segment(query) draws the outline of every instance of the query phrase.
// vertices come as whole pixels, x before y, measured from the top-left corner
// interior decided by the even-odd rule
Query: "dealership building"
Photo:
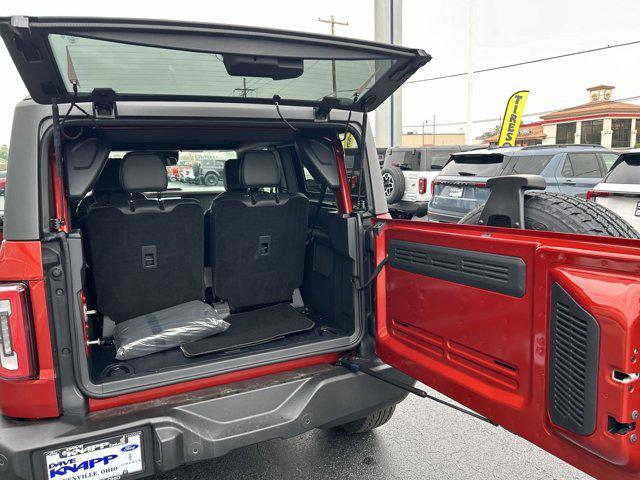
[[[588,89],[588,102],[580,105],[551,112],[541,116],[541,121],[533,123],[521,125],[516,143],[518,145],[553,144],[598,144],[609,148],[622,149],[634,147],[640,140],[636,134],[636,125],[640,126],[640,105],[631,104],[612,100],[612,92],[615,87],[607,85],[599,85]],[[497,135],[484,139],[484,143],[496,144],[498,139]]]

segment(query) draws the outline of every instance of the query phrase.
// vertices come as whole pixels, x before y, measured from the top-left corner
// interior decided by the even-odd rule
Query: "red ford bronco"
[[[601,206],[557,195],[525,192],[545,187],[539,177],[519,176],[490,180],[491,196],[470,226],[394,220],[388,215],[380,169],[367,116],[430,58],[424,51],[320,35],[222,25],[117,19],[0,17],[0,33],[30,94],[15,110],[9,160],[0,265],[0,472],[1,480],[133,479],[147,477],[268,439],[291,437],[311,429],[339,427],[354,434],[382,426],[409,392],[430,398],[413,384],[416,379],[461,403],[454,407],[513,432],[596,477],[604,479],[640,479],[640,449],[637,431],[640,391],[640,246],[632,229]],[[225,152],[224,186],[190,185],[168,180],[166,168],[191,151]],[[358,147],[345,153],[342,141],[349,132]]]

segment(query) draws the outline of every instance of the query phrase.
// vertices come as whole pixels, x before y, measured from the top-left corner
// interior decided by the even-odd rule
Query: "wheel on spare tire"
[[[210,172],[205,175],[204,180],[204,185],[209,186],[217,186],[219,183],[219,176],[214,173]]]
[[[397,167],[387,167],[381,171],[386,199],[389,204],[398,202],[404,194],[405,186],[405,179],[402,170]]]
[[[576,197],[562,194],[546,192],[532,192],[526,194],[524,207],[525,225],[526,229],[593,235],[608,236],[624,238],[640,238],[640,234],[629,224],[613,212],[602,205]],[[458,222],[462,224],[478,224],[483,207],[478,207],[467,214]]]
[[[365,417],[336,427],[350,434],[358,434],[368,432],[385,424],[390,420],[394,413],[396,406],[393,405],[372,413]]]

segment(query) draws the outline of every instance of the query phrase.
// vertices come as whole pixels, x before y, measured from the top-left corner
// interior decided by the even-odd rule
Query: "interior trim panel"
[[[418,243],[393,239],[389,240],[389,259],[391,267],[427,276],[520,298],[524,296],[526,289],[526,264],[522,258]]]

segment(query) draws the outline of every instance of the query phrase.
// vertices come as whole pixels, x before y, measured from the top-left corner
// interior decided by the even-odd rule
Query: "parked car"
[[[137,479],[156,476],[266,440],[298,436],[317,427],[361,434],[385,424],[409,392],[433,400],[418,380],[460,403],[451,407],[514,433],[600,479],[637,480],[640,468],[637,438],[640,277],[640,246],[629,240],[593,235],[613,224],[601,205],[562,195],[537,194],[535,203],[569,234],[552,233],[545,221],[534,221],[528,230],[411,222],[390,218],[368,116],[431,58],[424,51],[354,39],[281,30],[154,20],[45,17],[2,17],[0,32],[30,95],[14,109],[0,265],[0,472],[1,480]],[[202,148],[240,153],[225,165],[226,192],[212,199],[212,191],[172,192],[168,198],[165,163],[157,151],[168,148],[186,152]],[[361,153],[345,160],[339,135],[349,128]],[[404,435],[424,435],[431,425],[418,416]],[[331,73],[341,87],[360,94],[336,101]],[[128,356],[120,341],[155,350]],[[206,329],[226,319],[225,333],[209,336]],[[72,138],[60,135],[62,121],[80,132]],[[235,89],[248,83],[256,88],[251,96],[240,97]],[[632,230],[612,232],[620,238],[638,238]],[[349,174],[360,173],[353,199]],[[337,448],[318,452],[331,462]]]
[[[426,214],[429,201],[431,197],[431,183],[448,160],[451,154],[469,149],[474,147],[460,145],[453,146],[417,147],[394,147],[387,149],[382,167],[382,174],[387,201],[391,214],[396,218],[411,218],[415,216],[421,217]]]
[[[0,195],[4,196],[3,195],[5,194],[6,182],[6,170],[1,170],[0,173]]]
[[[607,172],[605,160],[618,153],[603,147],[588,145],[537,145],[525,147],[499,147],[479,149],[453,154],[432,184],[433,194],[429,203],[428,216],[429,221],[457,223],[469,212],[485,203],[490,193],[486,186],[487,179],[496,176],[523,174],[543,175],[547,183],[546,191],[586,198],[587,191],[597,184]]]
[[[222,185],[225,160],[221,159],[206,158],[200,160],[194,168],[195,170],[196,183],[208,186],[215,186]]]
[[[608,208],[624,219],[640,232],[640,149],[634,149],[621,154],[602,181],[587,193],[587,198]]]
[[[176,165],[177,169],[177,178],[179,182],[186,183],[195,183],[196,179],[194,172],[194,160],[188,160],[184,159],[178,161]]]

